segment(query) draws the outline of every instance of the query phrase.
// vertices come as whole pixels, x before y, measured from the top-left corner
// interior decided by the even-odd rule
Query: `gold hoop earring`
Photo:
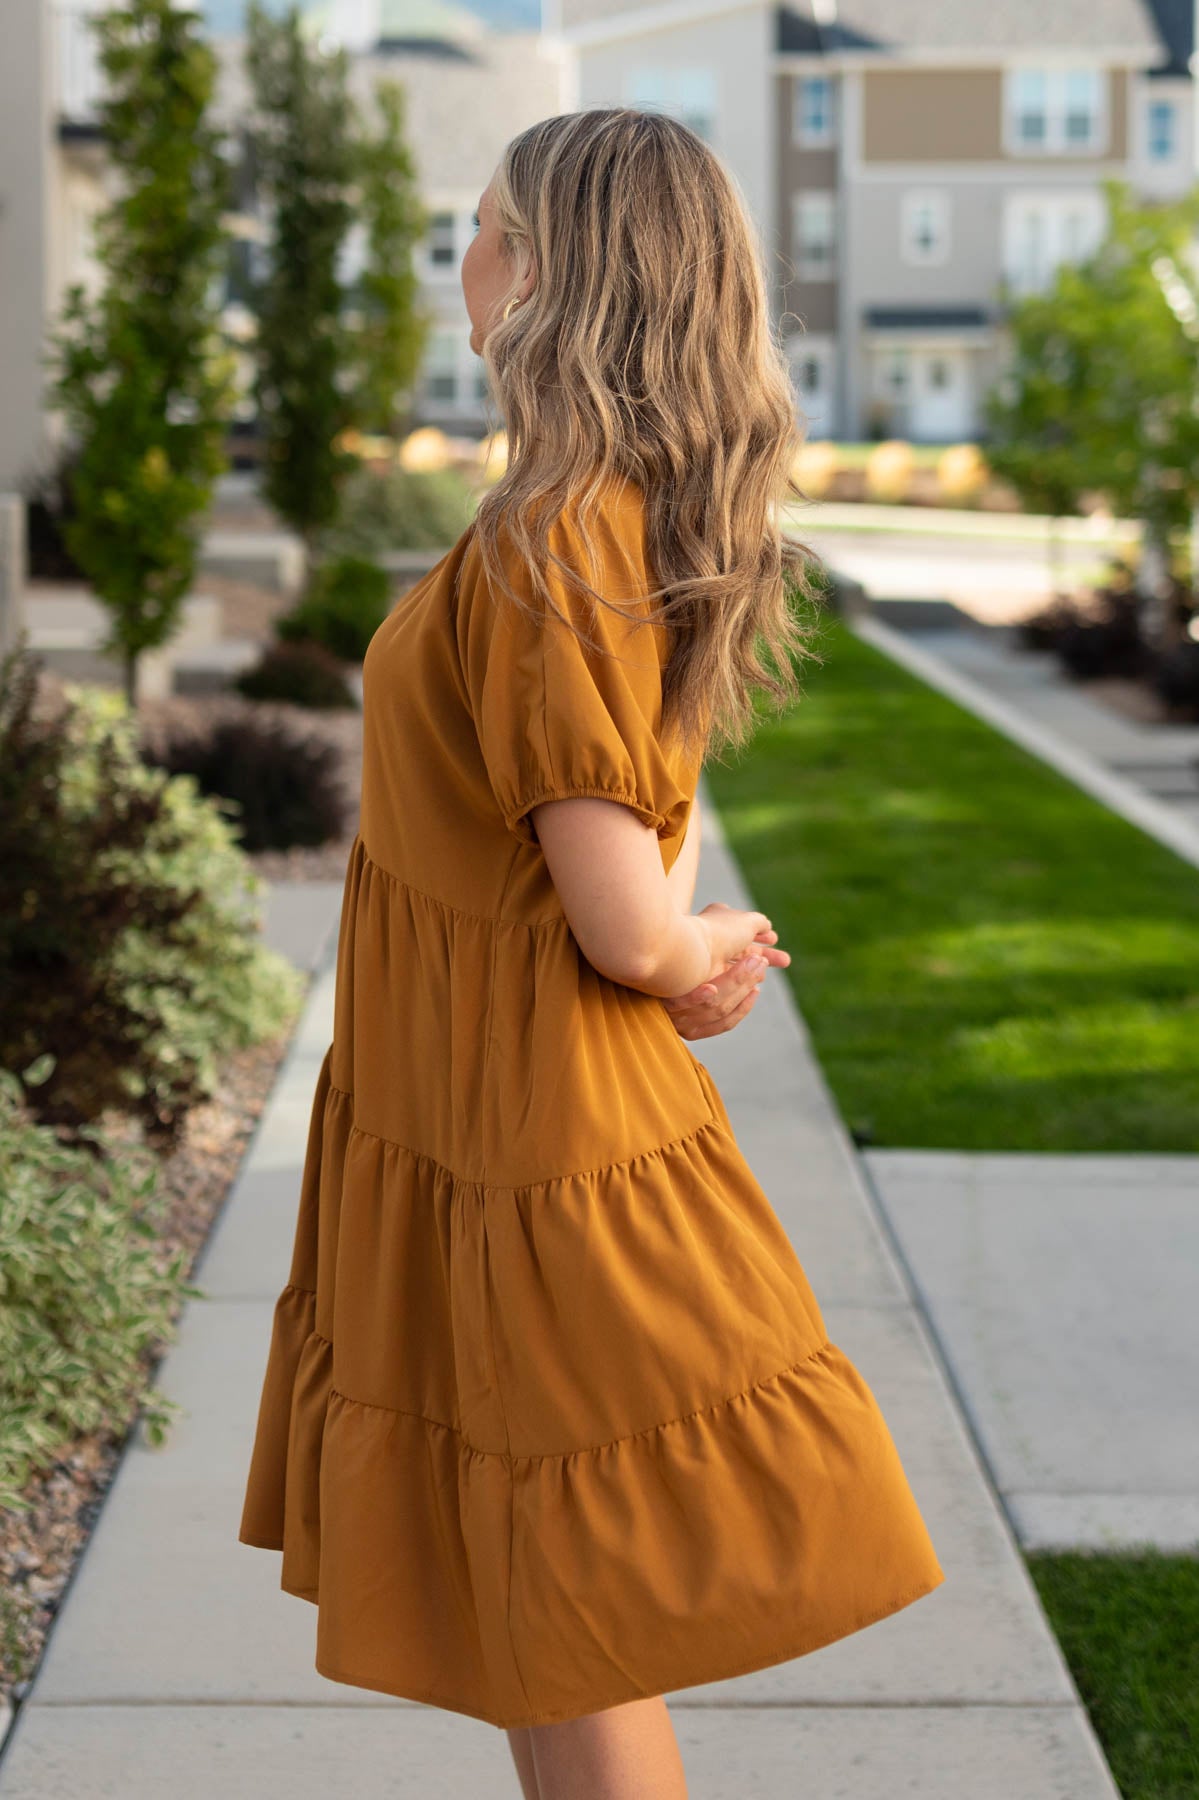
[[[521,300],[517,297],[513,297],[504,308],[502,316],[503,321],[507,322],[513,309],[522,304]]]

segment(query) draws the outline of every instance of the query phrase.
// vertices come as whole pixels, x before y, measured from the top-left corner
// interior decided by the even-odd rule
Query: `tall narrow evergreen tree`
[[[81,284],[70,289],[52,343],[56,372],[51,391],[80,453],[72,484],[76,516],[63,530],[67,547],[112,616],[107,651],[123,657],[127,698],[135,699],[138,656],[170,638],[196,567],[199,518],[209,504],[216,477],[225,465],[224,434],[232,398],[232,362],[221,344],[215,291],[223,265],[228,178],[221,139],[208,117],[216,76],[215,55],[201,37],[199,17],[168,0],[130,0],[96,19],[106,90],[100,124],[119,196],[96,221],[96,256],[105,280],[94,298]]]
[[[357,149],[345,51],[327,52],[306,36],[297,6],[277,19],[252,0],[248,15],[248,65],[255,97],[254,144],[259,186],[270,216],[265,270],[254,285],[257,332],[256,395],[265,450],[263,489],[266,498],[304,540],[311,561],[317,536],[337,515],[341,485],[353,459],[337,445],[339,436],[357,420],[338,261],[352,218]]]
[[[404,134],[406,98],[401,84],[384,81],[377,86],[378,126],[363,131],[359,148],[359,216],[366,238],[366,260],[357,282],[356,384],[359,421],[364,430],[398,437],[402,434],[411,410],[410,397],[434,315],[417,305],[418,280],[412,252],[427,229],[428,217],[418,195],[415,161]]]

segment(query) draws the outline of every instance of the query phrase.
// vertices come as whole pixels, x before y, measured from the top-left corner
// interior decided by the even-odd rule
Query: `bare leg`
[[[530,1728],[508,1728],[507,1734],[519,1778],[524,1800],[541,1800],[540,1790],[535,1767],[533,1748],[530,1737]]]
[[[530,1727],[540,1800],[687,1800],[686,1780],[679,1749],[664,1697],[660,1696],[624,1704],[570,1720]]]

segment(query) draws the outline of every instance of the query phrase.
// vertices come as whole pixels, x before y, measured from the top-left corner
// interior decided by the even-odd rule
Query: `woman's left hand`
[[[791,959],[789,953],[777,947],[777,931],[770,930],[745,954],[733,962],[718,976],[683,995],[661,999],[670,1014],[680,1035],[688,1041],[729,1032],[752,1011],[767,966],[787,967]]]

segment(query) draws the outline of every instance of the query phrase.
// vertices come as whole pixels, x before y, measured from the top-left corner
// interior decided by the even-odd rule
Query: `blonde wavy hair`
[[[474,527],[483,567],[494,588],[524,607],[504,574],[501,535],[529,568],[537,595],[558,614],[543,573],[550,561],[590,603],[612,604],[549,551],[551,521],[568,508],[582,527],[611,476],[634,482],[644,495],[647,557],[661,585],[640,598],[659,602],[640,621],[662,620],[672,641],[663,668],[661,731],[702,754],[744,742],[753,727],[756,688],[784,708],[799,692],[795,659],[812,656],[795,602],[814,598],[811,552],[781,533],[776,509],[789,498],[804,498],[791,472],[802,440],[786,358],[771,329],[766,277],[755,229],[732,176],[698,134],[668,116],[621,107],[564,114],[540,121],[509,142],[491,183],[507,256],[524,243],[538,274],[534,292],[486,335],[482,356],[508,435],[508,471],[479,502]]]

